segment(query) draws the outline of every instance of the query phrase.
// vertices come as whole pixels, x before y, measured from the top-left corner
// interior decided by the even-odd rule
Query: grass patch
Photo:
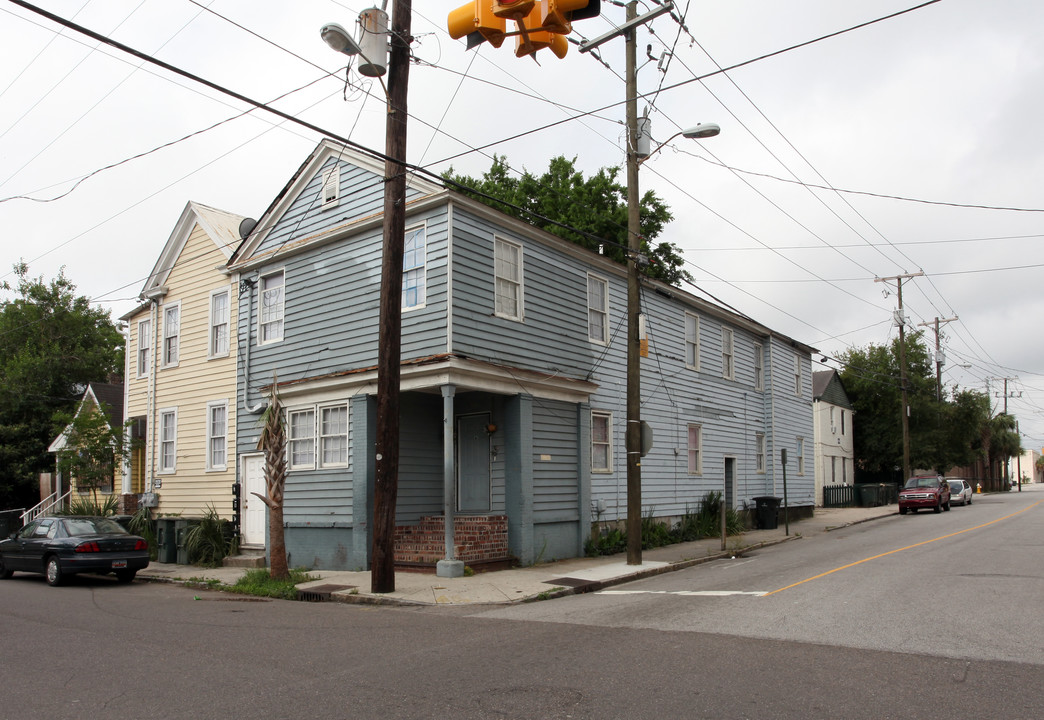
[[[289,580],[275,580],[271,578],[269,570],[264,568],[249,569],[234,585],[229,586],[230,591],[249,595],[282,599],[296,600],[298,595],[297,584],[320,579],[302,568],[291,569]]]

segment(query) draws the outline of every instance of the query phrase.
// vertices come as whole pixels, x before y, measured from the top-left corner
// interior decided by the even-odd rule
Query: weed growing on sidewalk
[[[234,592],[250,595],[293,600],[297,599],[298,591],[296,585],[300,583],[308,582],[319,578],[310,574],[303,568],[291,569],[289,580],[278,580],[271,578],[269,570],[265,568],[250,569],[233,585],[229,589]]]

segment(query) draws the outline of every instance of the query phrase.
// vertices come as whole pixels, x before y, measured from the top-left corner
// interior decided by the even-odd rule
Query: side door
[[[24,547],[27,538],[31,538],[36,529],[39,524],[39,520],[30,523],[17,532],[11,540],[5,543],[4,550],[4,560],[6,568],[10,570],[17,570],[25,568],[25,554]]]
[[[42,518],[38,522],[32,532],[22,540],[21,555],[22,569],[37,571],[41,570],[43,566],[43,557],[50,543],[50,539],[54,537],[58,527],[58,521],[54,518]]]

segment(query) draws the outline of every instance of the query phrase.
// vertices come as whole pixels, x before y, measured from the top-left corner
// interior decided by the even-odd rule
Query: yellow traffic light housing
[[[451,11],[448,16],[447,23],[447,28],[451,37],[457,39],[468,36],[468,49],[476,46],[485,40],[496,48],[501,46],[506,36],[506,20],[494,14],[490,0],[474,0]]]
[[[596,17],[600,14],[600,0],[474,0],[449,12],[447,23],[449,34],[454,40],[467,36],[467,48],[471,49],[486,41],[499,48],[507,36],[516,36],[516,56],[521,57],[534,54],[539,50],[548,46],[558,58],[564,58],[568,50],[568,42],[565,36],[571,32],[571,23],[578,20]],[[513,20],[517,29],[509,32],[506,23]]]

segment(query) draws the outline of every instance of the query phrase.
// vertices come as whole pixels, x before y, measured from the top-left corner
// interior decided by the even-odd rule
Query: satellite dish
[[[253,231],[257,224],[257,220],[250,218],[244,218],[239,225],[239,232],[241,239],[245,239]]]

